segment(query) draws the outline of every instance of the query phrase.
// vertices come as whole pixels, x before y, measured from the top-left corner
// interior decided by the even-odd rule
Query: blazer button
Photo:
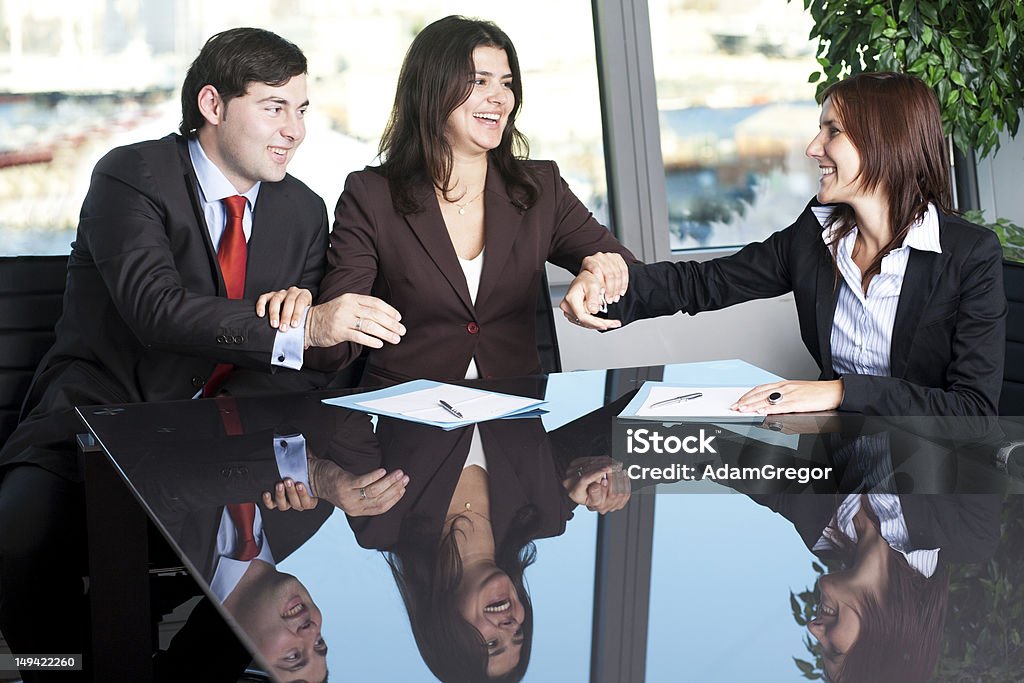
[[[223,335],[219,335],[216,339],[217,343],[221,344],[225,343],[225,336]]]
[[[479,325],[475,322],[470,322],[466,325],[466,329],[469,334],[474,334],[474,335],[479,333]]]
[[[205,384],[205,379],[199,376],[195,376],[191,378],[192,387],[196,389],[202,388]]]
[[[244,341],[244,337],[239,335],[240,336],[235,336],[233,340],[235,344],[242,344]]]

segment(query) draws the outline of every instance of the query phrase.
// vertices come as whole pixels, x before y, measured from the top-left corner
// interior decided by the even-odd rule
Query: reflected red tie
[[[242,561],[250,561],[259,555],[259,548],[254,536],[255,503],[240,503],[238,504],[228,504],[227,509],[236,529],[236,546],[233,555],[234,559]]]
[[[235,503],[226,505],[230,517],[235,527],[236,537],[235,551],[232,555],[235,560],[248,561],[254,559],[259,553],[258,545],[254,536],[255,503]],[[214,399],[227,436],[239,435],[244,433],[236,402],[232,396],[219,396]]]
[[[244,196],[237,195],[221,199],[227,217],[225,229],[221,237],[218,248],[218,260],[225,283],[229,299],[239,299],[243,297],[246,271],[247,247],[243,227],[244,212],[247,200]],[[204,387],[203,395],[206,397],[214,395],[234,367],[230,364],[218,364]]]

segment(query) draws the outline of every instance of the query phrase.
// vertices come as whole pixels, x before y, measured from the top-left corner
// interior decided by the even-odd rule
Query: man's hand
[[[301,482],[296,483],[291,478],[287,478],[282,481],[277,482],[273,493],[264,491],[262,495],[264,506],[268,509],[277,509],[283,511],[291,509],[300,510],[309,510],[315,508],[319,500],[316,496],[311,495],[308,488]]]
[[[256,314],[260,317],[269,314],[270,325],[283,333],[290,327],[298,327],[302,322],[305,311],[312,303],[312,293],[307,289],[292,286],[287,289],[264,293],[258,297],[256,304]]]
[[[372,348],[382,348],[385,342],[398,344],[407,329],[400,323],[401,315],[397,310],[382,300],[372,296],[347,293],[325,303],[313,306],[306,318],[305,347],[330,347],[349,340]]]

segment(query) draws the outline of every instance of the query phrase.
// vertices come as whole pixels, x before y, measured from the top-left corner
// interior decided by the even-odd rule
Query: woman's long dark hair
[[[508,575],[524,608],[522,628],[523,641],[518,664],[505,675],[491,678],[487,676],[488,654],[486,642],[480,632],[462,617],[455,602],[456,590],[462,578],[462,564],[458,554],[457,543],[462,532],[458,521],[452,523],[438,544],[407,544],[385,555],[406,608],[417,647],[426,665],[439,680],[445,683],[514,683],[522,680],[528,667],[532,646],[533,624],[533,610],[524,579],[524,570],[534,562],[536,553],[531,537],[537,525],[537,510],[530,504],[521,510],[510,526],[505,538],[496,547],[495,563]]]
[[[449,16],[429,24],[416,36],[405,57],[399,78],[392,112],[378,149],[382,162],[377,171],[388,178],[395,210],[404,214],[416,213],[423,209],[414,192],[417,183],[432,182],[448,200],[453,164],[453,150],[446,134],[447,121],[451,113],[468,98],[472,90],[475,71],[472,52],[479,46],[502,49],[507,55],[512,77],[511,88],[515,101],[498,147],[488,152],[489,163],[494,165],[504,180],[510,198],[523,211],[534,204],[539,193],[538,185],[522,162],[529,154],[528,140],[515,128],[515,120],[522,103],[521,73],[515,48],[506,34],[493,23],[459,16]]]
[[[889,202],[889,221],[893,234],[892,240],[884,246],[864,273],[864,283],[880,271],[882,258],[895,248],[901,246],[911,226],[924,215],[930,202],[946,214],[952,213],[950,169],[938,102],[934,93],[924,82],[912,75],[889,72],[866,72],[850,77],[831,86],[824,91],[821,101],[830,98],[834,114],[859,154],[861,166],[858,177],[866,191],[882,188]],[[834,210],[830,222],[835,228],[830,246],[833,252],[841,239],[851,231],[855,224],[853,208],[841,203]]]
[[[881,681],[898,681],[902,683],[924,683],[930,679],[938,660],[948,604],[949,569],[940,562],[932,576],[925,577],[912,568],[902,554],[891,550],[892,556],[888,562],[887,587],[880,601],[870,594],[863,596],[859,611],[860,631],[857,640],[849,650],[835,675],[829,679],[833,683],[875,683]],[[834,524],[831,528],[840,548],[838,557],[848,565],[852,565],[856,552],[856,544]],[[863,508],[874,524],[881,524],[870,504],[865,503]]]

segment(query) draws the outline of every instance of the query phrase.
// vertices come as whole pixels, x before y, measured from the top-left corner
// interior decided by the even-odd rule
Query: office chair
[[[16,427],[21,406],[38,363],[53,344],[55,324],[62,314],[62,302],[66,278],[67,256],[19,256],[15,257],[0,257],[0,355],[0,447],[4,444]]]
[[[998,412],[1000,416],[1024,416],[1024,264],[1003,261],[1004,283],[1008,306],[1006,325],[1006,339],[1004,375]]]

